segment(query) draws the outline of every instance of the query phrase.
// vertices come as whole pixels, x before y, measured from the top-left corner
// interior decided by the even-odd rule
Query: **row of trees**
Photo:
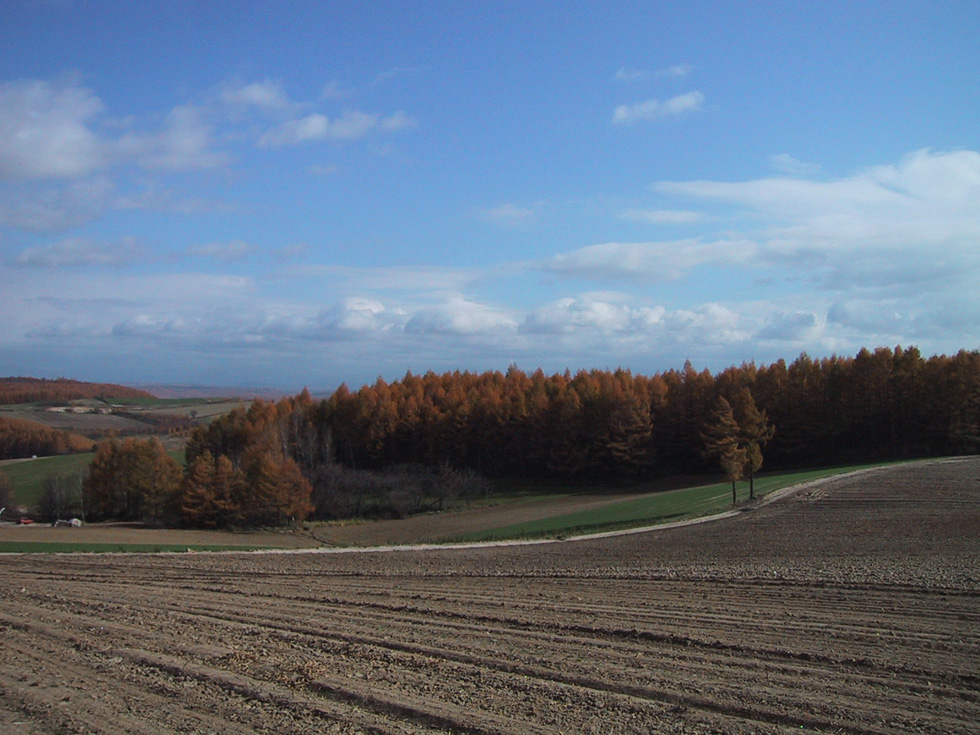
[[[130,438],[122,442],[112,439],[99,444],[83,485],[83,498],[86,520],[111,520],[139,521],[160,525],[178,524],[199,527],[280,525],[288,521],[302,521],[313,510],[310,502],[311,488],[294,462],[258,447],[250,447],[234,464],[226,455],[215,457],[206,451],[197,455],[185,469],[165,451],[158,439],[141,440]]]
[[[730,403],[723,395],[719,397],[710,421],[704,433],[704,456],[716,459],[732,486],[733,505],[737,503],[736,483],[747,474],[749,479],[749,498],[754,499],[754,475],[763,465],[762,449],[773,437],[776,429],[769,421],[765,411],[759,411],[748,388],[742,388]]]
[[[374,468],[406,463],[437,465],[444,462],[492,476],[570,479],[633,479],[658,474],[711,471],[715,460],[703,455],[703,435],[721,396],[731,403],[746,389],[778,430],[766,449],[767,466],[787,467],[976,451],[980,443],[980,353],[963,351],[955,355],[923,358],[916,348],[863,350],[856,356],[814,360],[804,354],[790,364],[781,360],[769,366],[744,364],[713,375],[690,366],[647,377],[624,371],[584,371],[546,376],[539,370],[529,375],[514,367],[505,372],[412,375],[390,384],[380,380],[353,393],[343,385],[325,402],[303,408],[317,434],[309,442],[312,450],[329,435],[337,460],[351,467]]]
[[[26,458],[36,455],[45,456],[92,451],[93,441],[79,434],[49,427],[37,422],[24,419],[0,417],[0,459]]]

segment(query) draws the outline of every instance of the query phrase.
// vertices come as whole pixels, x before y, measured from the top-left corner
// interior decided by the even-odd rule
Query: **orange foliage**
[[[54,429],[37,422],[25,419],[0,417],[0,459],[9,459],[29,457],[36,455],[43,456],[87,452],[93,449],[93,441],[76,433]]]

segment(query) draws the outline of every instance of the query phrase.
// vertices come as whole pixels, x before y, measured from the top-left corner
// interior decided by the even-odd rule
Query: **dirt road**
[[[347,554],[220,554],[10,557],[0,560],[0,733],[471,733],[972,733],[980,730],[980,459],[902,467],[827,483],[732,518],[666,531],[570,543],[481,549]]]

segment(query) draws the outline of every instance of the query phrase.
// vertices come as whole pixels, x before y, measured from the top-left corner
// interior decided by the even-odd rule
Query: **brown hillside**
[[[51,380],[26,377],[2,377],[0,381],[0,404],[11,404],[37,402],[67,401],[79,399],[111,397],[116,398],[154,398],[154,395],[146,391],[114,384],[100,383],[91,383],[61,378]]]

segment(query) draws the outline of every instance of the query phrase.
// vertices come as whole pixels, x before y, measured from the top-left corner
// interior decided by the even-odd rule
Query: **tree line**
[[[815,361],[805,353],[788,365],[783,359],[765,367],[749,363],[717,373],[695,370],[688,361],[683,368],[647,377],[625,370],[568,372],[547,376],[539,370],[528,375],[515,367],[503,372],[408,375],[392,384],[382,380],[353,392],[342,386],[309,414],[321,437],[329,434],[337,461],[353,467],[374,468],[403,463],[437,464],[444,462],[494,477],[529,477],[566,480],[625,479],[711,470],[715,461],[703,455],[705,430],[721,397],[731,402],[745,389],[777,429],[765,452],[768,467],[793,467],[977,451],[980,441],[980,354],[976,351],[924,358],[916,347],[861,350],[854,358],[833,356]]]
[[[763,446],[768,468],[783,468],[977,451],[980,446],[980,352],[924,358],[916,348],[861,350],[855,357],[799,358],[761,367],[749,362],[713,375],[688,363],[681,369],[644,377],[626,370],[528,374],[513,366],[506,371],[409,374],[392,384],[381,379],[354,392],[342,385],[327,399],[315,402],[307,392],[275,402],[256,401],[194,430],[188,441],[186,470],[167,463],[162,448],[138,449],[136,440],[102,444],[86,485],[87,509],[101,517],[173,519],[191,526],[270,524],[308,517],[330,518],[351,515],[398,515],[436,507],[450,497],[471,497],[486,491],[486,478],[526,478],[580,482],[630,482],[667,474],[716,472],[720,465],[732,482],[761,468]],[[103,472],[102,454],[137,457],[155,469],[117,482]],[[170,477],[166,492],[152,483]],[[128,495],[142,487],[143,501]]]

